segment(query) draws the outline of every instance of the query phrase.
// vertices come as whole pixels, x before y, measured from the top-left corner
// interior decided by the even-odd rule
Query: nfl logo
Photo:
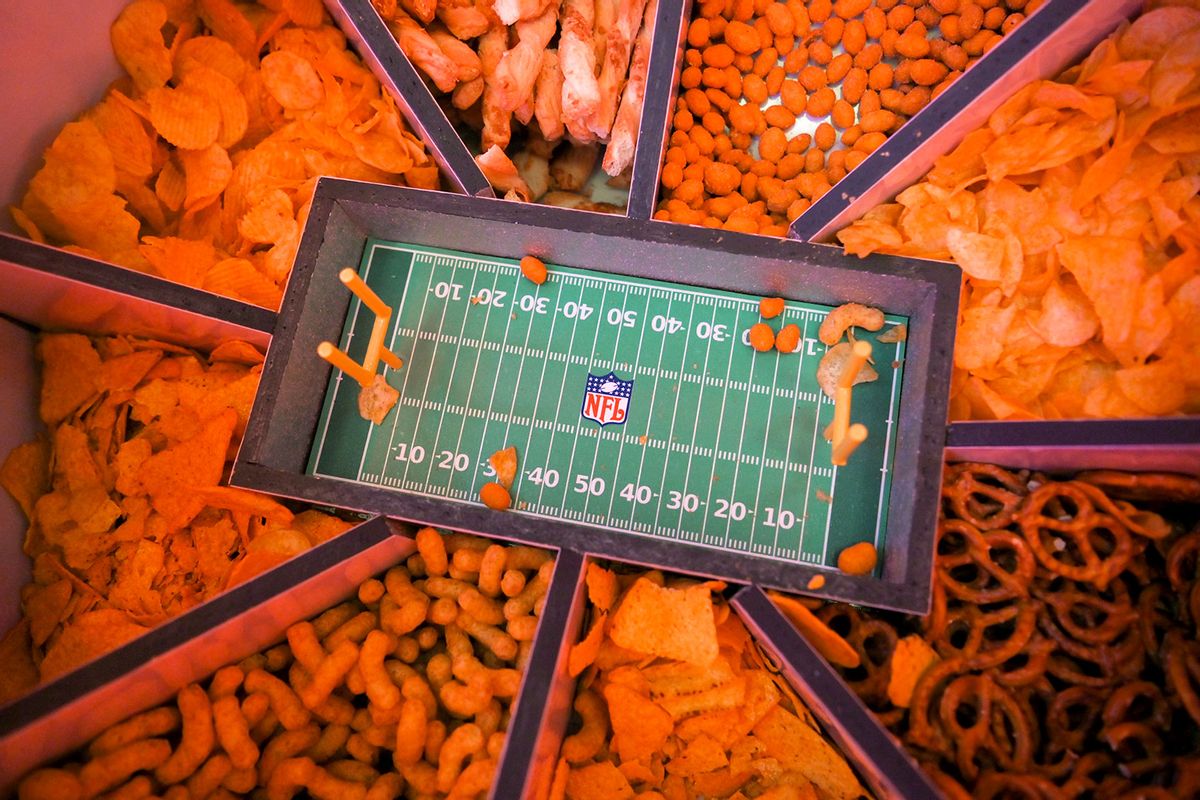
[[[633,380],[623,381],[610,371],[607,375],[599,376],[588,373],[586,390],[581,413],[584,418],[592,420],[603,426],[609,424],[623,424],[627,418]]]

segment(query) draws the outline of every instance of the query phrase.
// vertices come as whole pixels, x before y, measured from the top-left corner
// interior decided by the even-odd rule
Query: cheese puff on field
[[[385,604],[430,608],[426,586],[439,578],[426,569],[427,560],[444,573],[447,558],[480,563],[492,577],[480,582],[441,577],[438,591],[471,593],[475,610],[505,572],[521,575],[529,588],[533,615],[553,565],[550,553],[427,528],[418,533],[418,550],[406,561],[359,585],[342,603],[280,632],[281,642],[220,670],[204,682],[183,687],[172,700],[114,725],[65,762],[35,770],[21,779],[17,789],[20,800],[88,800],[105,792],[107,797],[222,797],[228,794],[283,800],[304,796],[326,800],[395,800],[399,798],[482,798],[491,787],[523,672],[523,656],[517,647],[504,648],[504,614],[489,617],[496,625],[483,625],[462,609],[442,624],[422,615],[411,637],[411,652],[383,623]]]
[[[849,254],[885,252],[955,261],[965,273],[949,413],[953,419],[1013,419],[1153,416],[1200,412],[1200,149],[1195,79],[1200,67],[1200,9],[1164,5],[1147,12],[1100,43],[1082,62],[1058,77],[1021,87],[991,115],[987,125],[967,135],[958,147],[938,160],[924,179],[837,234]]]
[[[320,2],[248,3],[212,0],[196,4],[133,0],[112,24],[111,35],[115,57],[128,74],[114,82],[101,102],[64,127],[52,143],[19,205],[10,209],[15,222],[31,238],[272,309],[278,307],[317,177],[324,175],[429,188],[438,186],[438,172],[421,142],[407,128],[390,97],[347,46],[344,35],[331,24]],[[445,55],[419,26],[406,16],[419,33],[419,53],[437,54],[436,66],[454,80],[465,67]]]

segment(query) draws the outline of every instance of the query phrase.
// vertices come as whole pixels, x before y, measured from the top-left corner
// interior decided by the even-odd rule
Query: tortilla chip
[[[711,772],[727,766],[729,762],[724,747],[712,738],[702,733],[691,741],[682,753],[666,763],[666,769],[669,773],[682,775],[688,777],[701,773]]]
[[[34,506],[38,498],[50,490],[49,465],[51,452],[49,443],[43,440],[20,444],[10,452],[0,467],[0,485],[12,496],[28,519],[32,519]]]
[[[100,609],[79,615],[63,632],[47,652],[40,666],[41,680],[48,680],[71,670],[105,653],[146,632],[149,628],[131,621],[126,613],[116,609]]]
[[[605,761],[571,770],[566,783],[566,797],[570,800],[632,800],[634,792],[628,781],[618,768],[610,762]]]
[[[586,580],[589,602],[598,610],[602,612],[609,612],[615,603],[618,592],[618,581],[615,573],[600,566],[594,562],[588,562],[586,574]]]
[[[674,726],[671,715],[665,710],[647,697],[625,686],[611,684],[604,687],[603,694],[607,704],[616,747],[622,761],[649,760],[655,752],[660,752]]]
[[[616,644],[630,649],[700,665],[710,664],[718,656],[718,646],[711,594],[708,588],[702,586],[674,589],[657,586],[643,578],[636,581],[625,595],[612,620],[611,637]]]
[[[37,346],[37,354],[42,363],[42,385],[39,412],[42,420],[48,425],[54,425],[70,415],[77,412],[81,405],[94,396],[96,391],[95,376],[100,372],[101,362],[100,357],[86,336],[75,334],[45,334]]]
[[[29,621],[29,635],[34,647],[40,647],[46,642],[62,620],[62,616],[73,594],[72,584],[65,578],[46,585],[35,585],[32,591],[25,595],[22,604],[25,615]]]
[[[30,637],[29,633],[30,621],[22,617],[0,640],[0,705],[8,700],[23,694],[37,684],[39,677],[38,670],[31,657]]]
[[[601,613],[594,618],[592,625],[585,637],[577,643],[571,646],[568,656],[568,674],[572,677],[577,677],[595,661],[604,637],[605,625],[608,615]]]
[[[897,707],[909,708],[917,682],[927,669],[940,659],[937,654],[921,635],[912,634],[902,638],[897,642],[892,654],[890,674],[887,692],[889,700]]]
[[[227,409],[207,422],[195,437],[178,443],[152,456],[143,464],[141,478],[155,508],[167,516],[184,508],[196,508],[190,513],[182,513],[183,519],[177,519],[176,525],[185,524],[203,505],[203,501],[190,493],[192,489],[216,486],[221,479],[231,438],[237,421],[237,412]],[[176,497],[183,492],[188,497]]]
[[[770,757],[777,759],[785,769],[797,771],[814,784],[821,796],[835,800],[854,800],[867,793],[847,763],[820,733],[780,706],[775,706],[754,728],[754,734]]]
[[[496,474],[496,480],[507,490],[511,491],[517,472],[518,460],[515,446],[511,446],[502,450],[497,451],[489,457],[489,462]]]

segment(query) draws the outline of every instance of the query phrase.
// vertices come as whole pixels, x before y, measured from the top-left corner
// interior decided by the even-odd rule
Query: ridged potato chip
[[[120,65],[128,71],[139,91],[144,92],[164,86],[172,75],[171,55],[164,41],[162,30],[168,19],[167,8],[158,0],[136,0],[123,9],[111,27],[110,36],[114,52]]]

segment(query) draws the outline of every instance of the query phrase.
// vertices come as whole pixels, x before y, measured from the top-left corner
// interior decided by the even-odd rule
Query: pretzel
[[[1020,474],[1015,474],[994,465],[967,463],[948,466],[943,483],[942,496],[950,511],[958,518],[982,530],[1001,529],[1011,523],[1022,500],[1028,492],[1026,482]]]
[[[1022,536],[1003,530],[995,530],[984,533],[968,523],[960,520],[945,520],[939,525],[937,571],[938,577],[945,590],[956,598],[979,604],[991,603],[1027,596],[1038,563]]]
[[[1052,572],[1074,580],[1092,582],[1102,589],[1124,569],[1134,554],[1134,547],[1129,530],[1114,517],[1103,515],[1093,506],[1090,488],[1083,484],[1057,483],[1042,486],[1032,492],[1023,503],[1018,523],[1022,533],[1041,565]]]

